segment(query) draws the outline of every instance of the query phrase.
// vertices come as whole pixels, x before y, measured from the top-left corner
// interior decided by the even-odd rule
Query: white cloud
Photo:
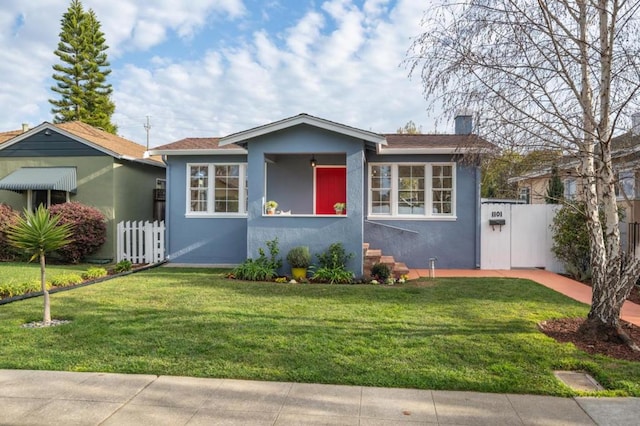
[[[116,105],[114,119],[122,135],[141,143],[145,141],[144,116],[151,115],[151,145],[155,146],[191,136],[220,136],[304,112],[364,129],[390,133],[410,120],[430,131],[433,122],[426,114],[420,81],[407,79],[408,70],[400,66],[414,36],[419,35],[422,6],[414,0],[366,0],[363,4],[350,0],[310,1],[301,5],[294,21],[282,23],[275,30],[272,18],[257,22],[243,19],[253,12],[252,18],[264,19],[263,14],[281,12],[281,3],[273,2],[256,11],[250,11],[238,0],[157,1],[151,6],[141,6],[137,0],[83,0],[85,7],[94,9],[106,35],[113,72],[110,77]],[[0,11],[0,73],[4,78],[0,83],[0,131],[17,129],[23,120],[34,124],[51,119],[47,98],[52,97],[50,76],[59,29],[59,20],[51,20],[50,16],[61,16],[68,6],[67,0],[50,0],[45,6],[36,0],[17,1]],[[192,49],[201,49],[185,59],[177,52],[162,49],[163,40]],[[193,45],[189,40],[212,31],[205,47]],[[25,15],[24,23],[18,30],[19,42],[10,32],[21,13]],[[249,32],[234,34],[246,25],[250,25]],[[221,48],[217,40],[221,37],[226,38]],[[143,62],[137,61],[138,54],[146,56]]]

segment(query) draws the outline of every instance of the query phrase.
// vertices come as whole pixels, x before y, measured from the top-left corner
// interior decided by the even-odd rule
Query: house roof
[[[247,154],[247,150],[236,144],[231,144],[220,146],[220,138],[214,137],[209,138],[187,138],[168,144],[156,147],[148,151],[152,155],[160,155],[169,153],[172,155],[190,155],[197,151],[198,154],[226,154],[230,155],[239,154]]]
[[[249,139],[262,135],[302,124],[310,125],[365,140],[369,147],[374,147],[379,154],[452,154],[495,149],[495,146],[476,135],[418,134],[380,134],[358,129],[306,114],[300,114],[279,121],[220,138],[187,138],[154,148],[148,152],[153,155],[234,154],[247,154],[246,145]]]
[[[443,154],[475,152],[486,150],[492,150],[497,147],[475,134],[464,135],[456,134],[383,134],[387,141],[387,146],[380,146],[377,153],[384,154]]]
[[[19,135],[24,132],[17,130],[13,130],[15,131],[0,132],[0,144],[1,144]]]
[[[55,124],[45,122],[34,128],[27,131],[13,131],[0,133],[0,150],[4,149],[29,137],[39,132],[47,130],[57,132],[94,148],[116,158],[146,163],[157,166],[164,167],[164,163],[159,158],[145,157],[145,147],[132,141],[96,128],[88,124],[77,121],[63,123]]]
[[[294,116],[226,136],[220,139],[220,146],[231,144],[235,144],[244,145],[250,139],[266,134],[304,124],[309,125],[349,136],[376,144],[386,144],[384,137],[379,134],[338,123],[304,113]]]
[[[631,168],[635,168],[639,160],[638,155],[640,152],[640,135],[633,134],[633,131],[628,131],[618,136],[614,137],[610,141],[612,160],[616,165],[617,170],[623,170]],[[553,165],[545,164],[520,176],[511,178],[507,181],[511,183],[525,181],[530,179],[551,177],[553,166],[555,166],[560,170],[567,171],[570,173],[578,168],[580,164],[579,159],[572,155],[565,155],[557,159],[553,159]],[[596,146],[596,152],[599,152],[599,146]]]

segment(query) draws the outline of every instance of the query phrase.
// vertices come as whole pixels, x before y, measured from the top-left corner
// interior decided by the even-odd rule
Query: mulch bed
[[[600,354],[614,358],[632,361],[640,361],[640,352],[635,352],[629,348],[626,344],[614,342],[593,340],[587,339],[578,332],[579,327],[586,320],[583,318],[570,318],[566,319],[561,319],[545,321],[539,324],[539,327],[542,332],[559,342],[566,343],[572,343],[581,350],[591,354]],[[640,345],[640,327],[621,320],[621,324],[623,329],[631,338],[636,344]]]

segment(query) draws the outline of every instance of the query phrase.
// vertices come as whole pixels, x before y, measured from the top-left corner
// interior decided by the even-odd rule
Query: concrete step
[[[406,265],[405,263],[400,262],[396,262],[392,272],[394,277],[398,279],[403,275],[408,275],[410,271],[410,270]]]
[[[382,254],[381,250],[377,249],[368,249],[365,254],[365,257],[370,258],[376,257],[379,258],[383,255]]]

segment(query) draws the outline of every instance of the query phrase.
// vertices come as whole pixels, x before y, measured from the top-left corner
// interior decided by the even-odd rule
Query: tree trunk
[[[46,284],[45,267],[45,256],[42,252],[39,257],[40,263],[40,269],[41,287],[43,294],[44,305],[43,322],[46,326],[51,324],[50,303],[50,299]]]

